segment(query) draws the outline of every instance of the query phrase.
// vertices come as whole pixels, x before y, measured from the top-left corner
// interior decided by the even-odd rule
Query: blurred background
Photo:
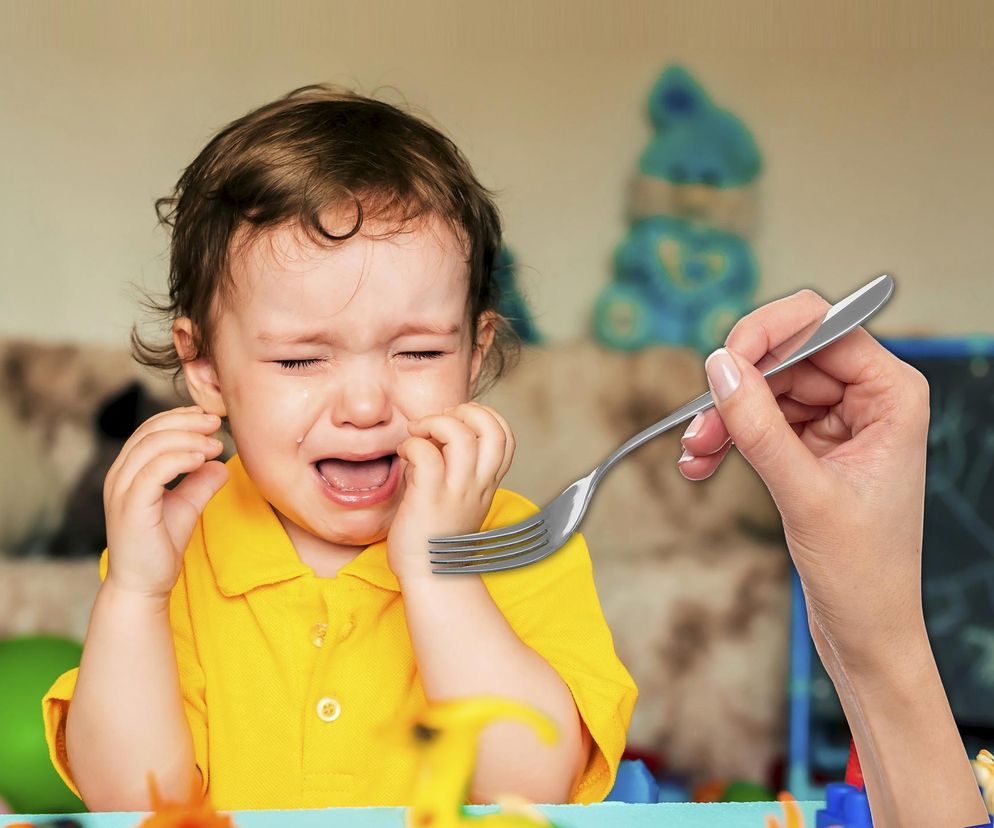
[[[50,779],[33,712],[43,689],[77,657],[97,583],[96,557],[103,545],[100,491],[105,470],[135,425],[179,399],[167,381],[138,370],[126,353],[131,325],[143,320],[139,291],[165,288],[168,237],[156,224],[153,206],[217,129],[261,104],[309,82],[337,83],[412,110],[450,134],[497,197],[505,220],[505,307],[528,344],[520,365],[485,400],[505,412],[519,440],[509,485],[542,504],[635,433],[707,388],[702,360],[748,310],[808,286],[833,302],[883,272],[896,276],[896,295],[866,327],[928,376],[934,393],[926,551],[933,642],[966,739],[990,746],[989,692],[994,684],[993,528],[994,388],[990,367],[994,281],[989,252],[994,213],[994,96],[994,11],[988,2],[774,3],[365,2],[53,3],[0,1],[0,458],[0,698],[25,715],[7,717],[0,743],[21,745],[0,771],[0,795],[24,810],[58,810],[59,783]],[[804,636],[791,640],[791,573],[776,510],[760,481],[734,452],[710,480],[689,484],[677,471],[678,433],[648,443],[611,474],[584,525],[603,603],[619,652],[641,686],[628,756],[643,759],[665,797],[725,796],[732,780],[775,788],[841,778],[847,743],[830,683],[804,668]]]

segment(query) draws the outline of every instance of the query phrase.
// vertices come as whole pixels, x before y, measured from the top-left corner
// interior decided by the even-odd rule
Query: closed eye
[[[286,360],[277,360],[276,362],[284,368],[291,369],[290,370],[311,367],[324,361],[323,358],[310,358],[306,359]]]
[[[444,355],[444,352],[434,351],[426,351],[424,352],[401,352],[400,355],[411,359],[422,360],[439,358]]]

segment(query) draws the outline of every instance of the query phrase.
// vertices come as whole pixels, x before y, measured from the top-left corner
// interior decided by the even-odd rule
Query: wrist
[[[815,610],[809,611],[809,628],[817,653],[828,671],[834,665],[853,677],[872,679],[888,672],[899,672],[930,663],[935,664],[920,604],[915,608],[898,618],[895,613],[880,612],[867,619],[856,620],[848,617],[843,620],[830,618]]]
[[[811,626],[818,653],[841,698],[847,696],[857,702],[862,710],[875,716],[913,716],[917,707],[928,709],[937,697],[944,699],[944,691],[924,625],[906,630],[904,634],[877,638],[860,642],[859,646],[846,646],[812,618]]]
[[[441,590],[451,591],[454,586],[462,585],[464,589],[467,582],[482,583],[480,576],[473,573],[461,574],[442,574],[431,572],[430,564],[422,571],[414,571],[396,574],[402,593],[408,596],[416,594],[435,595]]]
[[[432,583],[439,580],[440,576],[432,571],[431,558],[426,541],[410,542],[395,538],[392,543],[388,538],[388,546],[387,555],[388,563],[402,589],[409,586],[415,587],[423,583]]]
[[[168,612],[170,597],[170,592],[147,591],[118,583],[109,573],[107,578],[102,583],[98,592],[96,601],[102,604],[123,612],[138,612],[157,613]]]

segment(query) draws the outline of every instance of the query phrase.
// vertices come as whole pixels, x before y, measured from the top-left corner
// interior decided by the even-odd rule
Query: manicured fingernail
[[[711,354],[706,361],[705,369],[712,388],[719,401],[724,401],[734,393],[740,382],[740,373],[732,357],[724,348],[720,348]]]
[[[695,456],[685,449],[682,454],[678,461],[678,465],[689,461],[695,459]]]
[[[681,439],[693,438],[699,431],[704,418],[704,413],[702,412],[695,416]]]

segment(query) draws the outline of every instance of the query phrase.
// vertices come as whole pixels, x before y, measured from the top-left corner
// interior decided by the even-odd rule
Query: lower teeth
[[[333,483],[326,478],[319,472],[319,476],[331,487],[339,491],[347,493],[361,493],[375,491],[382,487],[389,479],[389,472],[383,483],[375,486],[358,488],[350,487],[345,487],[339,486]]]

